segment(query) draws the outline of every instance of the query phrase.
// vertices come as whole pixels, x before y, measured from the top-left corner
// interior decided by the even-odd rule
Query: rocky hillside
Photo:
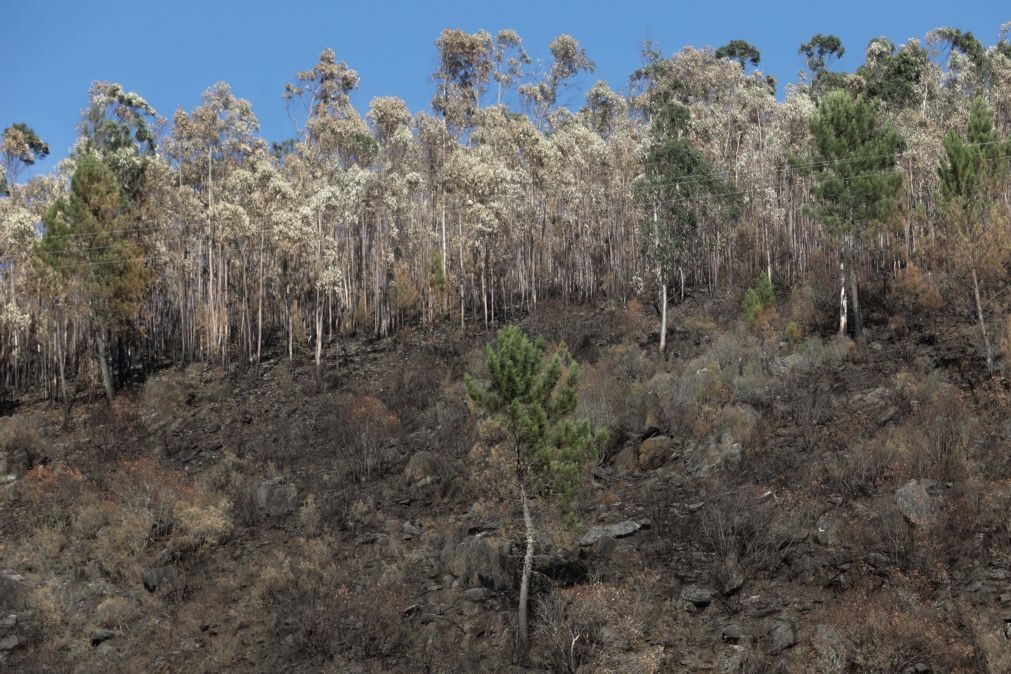
[[[533,592],[531,661],[521,667],[514,654],[521,528],[507,444],[493,428],[481,427],[462,386],[463,372],[482,373],[482,349],[494,333],[462,335],[450,328],[330,346],[322,392],[307,354],[276,354],[257,370],[198,366],[165,370],[108,406],[78,401],[68,432],[56,407],[25,401],[0,425],[0,670],[53,672],[347,672],[351,671],[900,672],[1011,671],[1011,523],[1011,426],[1006,384],[988,378],[959,321],[899,321],[870,308],[864,345],[789,324],[796,297],[755,327],[739,322],[738,297],[689,299],[672,311],[667,357],[658,355],[655,313],[646,308],[544,305],[520,323],[528,333],[566,344],[583,367],[579,413],[609,433],[576,505],[581,525],[573,526],[546,496],[534,501],[538,535]]]

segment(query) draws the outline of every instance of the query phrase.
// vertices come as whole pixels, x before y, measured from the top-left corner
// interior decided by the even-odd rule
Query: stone
[[[646,436],[659,433],[662,429],[664,416],[662,406],[658,395],[655,391],[651,391],[643,398],[642,409],[642,436]]]
[[[895,496],[897,504],[904,517],[912,524],[916,526],[923,526],[933,523],[939,516],[940,510],[937,500],[927,492],[927,486],[933,483],[923,480],[911,480],[897,490]]]
[[[100,628],[92,632],[90,639],[92,647],[95,647],[115,636],[115,633],[111,630],[104,628]]]
[[[4,475],[8,474],[9,470],[9,464],[8,453],[4,452],[0,452],[0,475]]]
[[[491,592],[488,588],[482,587],[471,588],[464,591],[464,595],[467,600],[474,602],[480,602],[486,600],[491,596]]]
[[[711,439],[700,448],[689,463],[689,468],[692,474],[700,477],[705,476],[718,468],[725,469],[733,469],[739,464],[743,454],[743,449],[740,443],[736,442],[731,434],[725,433],[719,440]]]
[[[738,591],[743,587],[745,580],[743,569],[739,563],[735,552],[731,552],[726,558],[721,566],[719,579],[723,595],[731,595]]]
[[[433,480],[440,474],[440,463],[437,456],[433,453],[429,451],[420,451],[411,456],[405,468],[405,478],[411,485],[415,485],[429,478]]]
[[[812,532],[814,542],[825,547],[836,547],[839,543],[839,537],[838,532],[840,527],[839,516],[832,512],[823,514],[819,517]]]
[[[627,520],[616,524],[598,525],[590,528],[580,541],[580,546],[589,546],[594,544],[605,538],[619,538],[631,535],[641,528],[637,522],[631,520]]]
[[[283,475],[258,483],[254,493],[254,502],[257,508],[264,511],[269,515],[278,516],[284,515],[292,511],[296,507],[297,490],[294,484],[288,484]]]
[[[10,635],[0,640],[0,652],[13,650],[15,648],[21,643],[21,639],[16,635]]]
[[[496,590],[512,589],[512,576],[507,571],[507,544],[486,536],[470,536],[457,545],[450,544],[442,552],[442,562],[446,569],[466,587],[489,587]]]
[[[770,655],[776,655],[791,647],[797,643],[796,629],[792,622],[785,620],[776,620],[768,633],[768,651]]]
[[[681,600],[692,604],[698,608],[703,608],[709,605],[718,594],[716,590],[708,586],[688,585],[682,588],[680,595]]]
[[[422,531],[421,526],[409,521],[404,521],[401,526],[401,528],[404,534],[412,536],[417,536],[421,535]]]
[[[638,452],[638,464],[640,469],[645,470],[649,470],[661,467],[670,458],[674,448],[673,440],[667,436],[662,436],[658,435],[646,439],[641,442]]]
[[[0,630],[8,631],[12,629],[16,626],[17,622],[17,614],[10,614],[0,620]]]
[[[176,578],[178,573],[175,567],[171,566],[163,566],[146,570],[142,574],[142,581],[145,588],[150,592],[154,592],[168,582]]]
[[[618,475],[627,475],[635,472],[639,466],[637,449],[633,446],[627,446],[615,456],[613,464],[614,470]]]
[[[730,623],[721,628],[721,638],[725,641],[732,643],[739,643],[747,638],[747,632],[739,623]]]

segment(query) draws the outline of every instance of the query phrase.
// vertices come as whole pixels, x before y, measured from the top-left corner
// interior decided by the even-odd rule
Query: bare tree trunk
[[[840,261],[840,310],[839,335],[845,335],[847,326],[847,309],[848,307],[846,293],[846,278],[845,261],[841,256]]]
[[[323,315],[320,296],[320,291],[317,287],[316,294],[316,301],[315,324],[316,333],[315,360],[317,385],[320,391],[322,391],[323,385],[323,380],[321,367],[322,345],[322,323]]]
[[[102,329],[98,328],[95,332],[97,348],[104,388],[108,402],[111,406],[114,396],[114,392],[107,360],[107,352],[105,340]]]
[[[980,295],[978,278],[975,266],[972,267],[972,276],[974,296],[977,313],[977,317],[984,344],[988,373],[992,378],[994,371],[992,349],[986,327],[986,323]]]
[[[667,327],[667,287],[666,276],[664,276],[661,281],[661,325],[659,350],[661,354],[665,352]]]
[[[519,486],[524,520],[526,547],[521,578],[518,614],[518,644],[519,658],[521,662],[526,662],[529,650],[528,604],[530,580],[535,547],[535,534],[526,491],[521,478]]]
[[[853,239],[850,237],[847,248],[849,266],[848,270],[850,290],[852,296],[851,301],[853,320],[854,338],[858,340],[862,339],[862,318],[860,310],[858,290],[856,274],[855,253]]]
[[[57,354],[60,389],[63,406],[63,422],[62,427],[65,431],[69,429],[70,421],[70,400],[67,389],[65,374],[65,364],[64,362],[66,331],[64,326],[61,321],[56,327],[56,334],[54,338]]]

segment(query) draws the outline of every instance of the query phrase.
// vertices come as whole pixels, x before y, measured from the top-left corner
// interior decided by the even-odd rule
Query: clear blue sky
[[[623,92],[630,72],[640,65],[639,48],[644,39],[656,40],[667,55],[686,45],[717,46],[737,37],[755,44],[762,53],[761,71],[773,74],[782,85],[793,80],[803,64],[797,47],[817,31],[839,34],[848,52],[840,67],[849,71],[861,63],[868,40],[882,34],[898,43],[944,25],[972,31],[986,46],[994,43],[1000,24],[1011,20],[1011,7],[1006,0],[974,2],[932,1],[900,3],[887,0],[783,3],[698,1],[561,2],[520,0],[491,3],[457,0],[422,2],[363,0],[355,2],[324,1],[204,0],[138,1],[104,0],[6,0],[1,11],[4,67],[0,69],[0,129],[15,121],[29,123],[50,146],[53,155],[38,167],[47,171],[72,145],[77,122],[92,80],[116,81],[147,98],[163,117],[170,118],[178,105],[188,110],[199,104],[202,91],[217,81],[227,81],[238,96],[251,100],[265,139],[278,141],[293,134],[280,94],[296,71],[312,67],[320,51],[329,46],[361,74],[361,87],[352,100],[363,112],[373,96],[398,95],[415,111],[427,109],[432,91],[430,76],[436,65],[434,41],[444,27],[467,30],[515,28],[534,58],[548,58],[547,43],[563,31],[576,36],[598,67],[564,102],[579,108],[587,85],[600,78]]]

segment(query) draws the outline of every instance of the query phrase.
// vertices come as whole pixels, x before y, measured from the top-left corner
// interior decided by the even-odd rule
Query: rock
[[[936,520],[940,513],[940,509],[936,499],[927,492],[927,487],[932,483],[924,480],[912,480],[896,491],[896,501],[900,510],[905,518],[912,524],[916,526],[926,526]]]
[[[736,443],[732,435],[726,433],[718,440],[712,439],[699,450],[690,462],[690,471],[697,476],[705,476],[717,468],[727,468],[732,469],[739,464],[743,453],[743,449],[740,443]]]
[[[637,522],[631,520],[627,520],[619,523],[604,525],[598,525],[590,528],[580,541],[580,546],[589,546],[594,544],[605,538],[619,538],[631,535],[641,528]]]
[[[466,586],[473,587],[489,587],[496,590],[510,589],[512,585],[512,578],[506,567],[508,544],[485,536],[470,536],[457,545],[449,545],[442,552],[442,562],[448,571]]]
[[[6,569],[0,572],[0,577],[8,581],[15,583],[22,583],[25,579],[23,577],[17,574],[11,569]]]
[[[440,473],[440,462],[434,453],[427,451],[421,451],[412,455],[405,468],[405,477],[409,484],[415,485],[429,478],[433,481]]]
[[[422,531],[420,526],[409,521],[404,521],[401,526],[401,528],[404,534],[412,536],[417,536],[421,535]]]
[[[795,626],[789,621],[785,620],[776,620],[768,633],[768,651],[770,655],[777,655],[796,644],[797,639]]]
[[[142,581],[145,588],[150,592],[154,592],[168,582],[176,578],[178,573],[175,567],[171,566],[163,566],[145,570],[142,575]]]
[[[840,526],[839,517],[837,514],[831,512],[823,514],[819,517],[812,532],[815,543],[827,547],[836,547],[839,543],[838,531]]]
[[[689,585],[682,588],[680,595],[681,600],[692,604],[698,608],[703,608],[709,605],[718,594],[716,590],[707,586]]]
[[[11,614],[0,620],[0,630],[8,631],[12,629],[16,626],[17,622],[17,614]]]
[[[647,470],[658,468],[663,465],[670,458],[674,447],[673,440],[667,436],[653,436],[642,441],[639,447],[638,454],[638,464],[640,469]]]
[[[726,641],[733,643],[739,643],[747,638],[747,633],[741,625],[737,623],[730,623],[721,628],[721,638]]]
[[[464,595],[467,600],[474,602],[480,602],[486,600],[491,596],[491,592],[488,588],[482,587],[471,588],[464,591]]]
[[[21,643],[21,639],[16,635],[10,635],[0,640],[0,652],[9,651],[14,649]]]
[[[634,446],[627,446],[614,457],[613,466],[615,472],[620,475],[627,475],[635,472],[638,468],[638,454]]]
[[[287,483],[283,475],[258,483],[254,493],[254,502],[257,508],[273,516],[280,516],[291,512],[296,507],[297,491],[295,485]]]
[[[739,563],[735,552],[731,552],[724,561],[721,567],[719,576],[722,593],[725,595],[732,595],[743,587],[745,580],[743,569]]]
[[[644,437],[650,435],[659,433],[662,428],[664,415],[658,394],[654,391],[650,391],[643,399],[642,408],[642,419],[641,432]]]
[[[4,475],[8,474],[9,470],[9,463],[8,454],[5,452],[0,452],[0,475]]]
[[[112,638],[115,634],[113,631],[105,628],[100,628],[92,632],[90,639],[92,647],[95,647],[104,642]]]

